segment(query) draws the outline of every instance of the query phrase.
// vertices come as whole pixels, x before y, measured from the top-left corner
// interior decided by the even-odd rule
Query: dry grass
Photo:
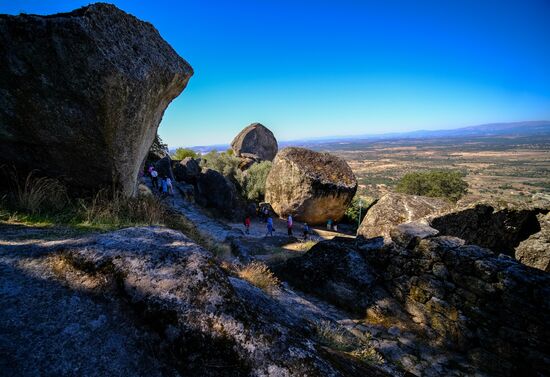
[[[84,225],[97,225],[104,224],[117,226],[132,225],[157,225],[162,224],[166,214],[165,207],[158,198],[148,195],[132,198],[125,197],[119,193],[112,194],[105,190],[100,190],[91,201],[79,200],[79,210],[81,211]]]
[[[6,172],[13,186],[13,194],[11,200],[13,206],[21,210],[34,214],[50,210],[58,211],[68,204],[67,192],[65,187],[61,182],[54,178],[42,177],[38,176],[34,171],[29,173],[23,180],[18,176],[17,171],[15,169]]]
[[[254,261],[243,267],[238,271],[238,276],[243,279],[246,280],[257,287],[267,292],[272,292],[280,286],[280,282],[277,278],[269,269],[266,265],[260,262]]]
[[[384,362],[383,358],[370,343],[370,335],[366,333],[363,338],[356,337],[343,327],[335,323],[328,321],[319,321],[315,323],[315,329],[318,341],[325,346],[332,349],[346,353],[366,363],[373,364],[380,364]]]

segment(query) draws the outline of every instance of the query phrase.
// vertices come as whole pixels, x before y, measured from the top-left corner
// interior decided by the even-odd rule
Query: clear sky
[[[244,127],[253,122],[261,122],[272,130],[279,140],[315,137],[458,127],[493,122],[550,119],[550,1],[546,0],[441,0],[427,1],[295,0],[171,1],[128,0],[112,2],[122,9],[154,24],[164,38],[193,66],[195,73],[186,90],[168,107],[159,130],[160,135],[171,147],[227,143]],[[89,2],[76,0],[0,0],[0,13],[32,13],[45,14],[71,10]]]

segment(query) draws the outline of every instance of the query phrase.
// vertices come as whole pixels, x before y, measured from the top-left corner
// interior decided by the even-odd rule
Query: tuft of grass
[[[317,339],[320,343],[329,348],[346,353],[368,364],[381,364],[385,361],[382,357],[371,344],[370,337],[368,334],[361,338],[355,336],[342,326],[328,321],[323,320],[315,323],[315,330]]]
[[[79,211],[79,216],[83,220],[77,225],[96,228],[115,228],[127,226],[144,225],[161,225],[166,216],[166,209],[162,202],[156,197],[149,195],[139,196],[135,198],[126,197],[118,193],[111,194],[105,190],[101,190],[96,194],[94,198],[88,201],[82,199],[78,201]]]
[[[246,280],[257,287],[269,293],[273,292],[276,289],[280,286],[280,282],[274,274],[270,270],[267,265],[257,261],[253,261],[247,265],[240,268],[238,272],[238,276],[243,279]]]
[[[59,211],[69,202],[65,186],[57,179],[46,177],[39,177],[35,171],[30,172],[24,179],[20,178],[16,170],[15,169],[5,172],[13,187],[13,191],[11,197],[9,198],[12,205],[19,210],[25,211],[31,214],[37,214],[46,211]]]

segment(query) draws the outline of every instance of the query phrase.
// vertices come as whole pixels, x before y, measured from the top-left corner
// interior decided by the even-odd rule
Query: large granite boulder
[[[284,149],[278,153],[266,181],[266,202],[270,203],[275,212],[282,217],[292,214],[296,220],[316,224],[323,223],[330,219],[339,221],[343,216],[357,190],[357,181],[351,169],[344,160],[328,153],[321,153],[302,148],[291,147]]]
[[[176,181],[183,181],[192,184],[196,183],[197,179],[201,172],[201,168],[198,162],[194,158],[190,157],[187,157],[182,160],[174,164],[173,171]]]
[[[105,186],[118,188],[123,194],[131,195],[136,192],[138,171],[151,145],[164,112],[169,103],[182,92],[193,73],[192,68],[170,46],[150,23],[143,22],[112,5],[97,3],[74,11],[47,16],[29,15],[0,15],[0,151],[0,164],[14,165],[21,174],[36,168],[46,175],[62,177],[73,189],[69,192],[92,191]]]
[[[451,203],[444,199],[411,195],[396,193],[388,193],[380,198],[368,211],[363,220],[359,228],[357,233],[367,238],[382,236],[389,240],[390,238],[390,230],[399,224],[420,220],[430,215],[444,212],[452,207]]]
[[[234,217],[235,211],[238,207],[237,202],[238,201],[236,188],[234,183],[217,171],[210,169],[204,169],[202,173],[199,175],[197,183],[197,195],[195,199],[197,203],[203,206],[214,210],[226,218],[230,218]]]
[[[364,326],[375,330],[382,339],[397,333],[396,342],[380,341],[380,350],[389,360],[402,360],[395,347],[405,347],[415,358],[413,363],[401,364],[409,370],[416,370],[419,364],[432,373],[415,372],[414,375],[473,375],[477,374],[495,376],[542,376],[550,369],[550,274],[525,266],[510,258],[473,245],[465,245],[463,240],[446,236],[436,236],[437,232],[412,226],[402,227],[395,234],[399,240],[416,238],[414,243],[405,242],[401,245],[381,242],[381,238],[373,239],[354,239],[338,238],[318,243],[303,256],[290,259],[276,269],[277,274],[301,290],[321,297],[337,306],[357,313],[357,318],[366,318]],[[457,355],[454,361],[447,359],[451,354]],[[439,364],[434,371],[433,364]]]
[[[254,123],[243,129],[231,142],[231,147],[236,157],[239,157],[246,161],[260,161],[264,160],[271,161],[275,158],[278,150],[278,146],[277,141],[271,131],[260,123]]]

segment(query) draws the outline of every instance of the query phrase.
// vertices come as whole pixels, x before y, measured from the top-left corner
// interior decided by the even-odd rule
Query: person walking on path
[[[247,215],[244,220],[245,232],[246,234],[250,234],[250,225],[251,223],[250,216]]]
[[[151,174],[154,169],[153,165],[149,165],[148,169],[147,171],[149,176],[153,176]]]
[[[333,225],[332,219],[328,219],[327,224],[327,230],[332,230],[332,223]]]
[[[166,182],[169,195],[172,195],[173,197],[173,187],[171,178],[167,177],[165,179]]]
[[[273,236],[273,230],[274,232],[273,224],[273,220],[271,216],[268,216],[267,221],[267,229],[266,238],[267,236],[268,235]]]
[[[269,211],[266,205],[263,209],[263,221],[266,222],[269,217]]]
[[[168,193],[168,186],[167,179],[164,175],[161,180],[161,188],[162,196],[166,196]]]
[[[338,232],[338,224],[335,222],[334,221],[333,228],[334,232]]]
[[[151,179],[151,181],[153,188],[158,190],[159,189],[158,182],[158,172],[153,168],[150,173]]]
[[[304,241],[306,241],[307,240],[309,235],[310,229],[307,223],[304,223],[303,229],[303,233]]]
[[[293,234],[292,235],[293,220],[291,215],[289,215],[287,219],[287,226],[288,236],[292,236]]]

